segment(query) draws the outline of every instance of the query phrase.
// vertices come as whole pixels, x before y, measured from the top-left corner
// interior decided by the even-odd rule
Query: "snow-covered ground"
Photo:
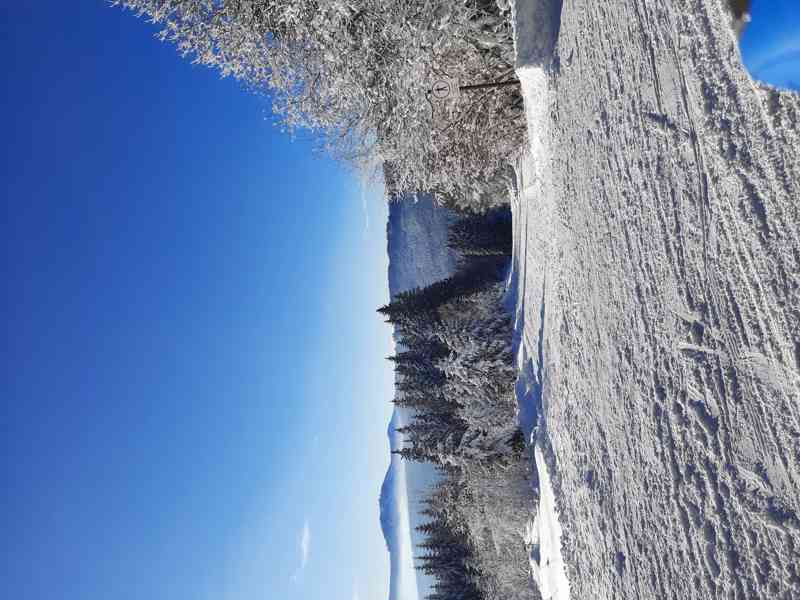
[[[541,2],[517,1],[517,38],[541,35],[555,7],[561,12],[551,59],[540,52],[547,44],[518,44],[518,72],[523,85],[531,144],[519,159],[512,283],[516,284],[521,414],[535,445],[540,484],[538,536],[551,538],[549,565],[566,564],[566,582],[556,568],[543,579],[541,540],[538,565],[542,591],[554,598],[592,598],[800,598],[800,153],[798,97],[753,83],[740,61],[736,40],[720,2],[638,0]],[[553,503],[544,489],[549,478]]]
[[[536,517],[532,526],[530,542],[537,550],[536,555],[530,561],[533,575],[543,599],[569,600],[569,583],[561,549],[562,530],[558,517],[553,489],[550,480],[547,466],[540,450],[537,446],[534,450],[540,498]]]

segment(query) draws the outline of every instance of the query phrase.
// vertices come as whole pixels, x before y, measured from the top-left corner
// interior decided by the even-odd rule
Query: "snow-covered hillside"
[[[389,258],[388,276],[389,280],[389,291],[391,296],[415,287],[424,287],[453,274],[458,255],[447,247],[448,226],[455,221],[454,213],[435,204],[430,196],[420,194],[416,199],[408,198],[390,203],[387,230],[387,250]]]
[[[420,195],[416,200],[410,199],[390,203],[387,231],[389,263],[389,291],[392,296],[409,289],[429,285],[452,274],[455,268],[456,254],[446,246],[448,226],[455,220],[451,212],[435,204],[429,196]],[[413,549],[420,539],[415,527],[423,521],[419,511],[419,500],[435,479],[436,473],[429,464],[402,461],[399,456],[393,454],[381,492],[381,520],[390,554],[391,566],[390,600],[402,600],[425,596],[432,582],[430,578],[420,571],[415,571],[412,564]],[[399,449],[403,442],[394,430],[409,422],[408,408],[395,409],[389,428],[390,445],[392,449]]]
[[[540,14],[561,10],[551,57],[523,50],[518,57],[531,142],[517,165],[521,194],[515,205],[514,281],[516,285],[520,375],[519,394],[524,414],[532,415],[540,476],[545,464],[556,500],[545,534],[561,528],[562,557],[568,583],[552,572],[545,597],[578,599],[709,598],[800,598],[800,174],[799,97],[754,83],[742,66],[735,36],[721,0],[663,2],[658,0],[541,2],[518,0],[517,38],[537,35]],[[542,578],[543,552],[537,553],[537,577]],[[542,492],[539,513],[551,510]]]

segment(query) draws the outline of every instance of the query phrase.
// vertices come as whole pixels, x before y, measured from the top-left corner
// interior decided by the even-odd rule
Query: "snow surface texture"
[[[448,227],[456,219],[451,212],[435,204],[430,196],[421,195],[416,199],[408,199],[390,203],[387,230],[389,265],[389,290],[391,297],[410,288],[427,286],[452,274],[456,265],[456,253],[447,247]],[[398,455],[391,455],[391,460],[381,491],[380,503],[382,528],[390,554],[391,572],[389,600],[415,599],[427,595],[433,582],[431,577],[414,568],[413,559],[414,549],[421,539],[415,527],[426,520],[420,513],[421,506],[419,501],[435,480],[435,470],[428,464],[402,461]],[[410,421],[409,409],[395,409],[389,428],[390,448],[394,450],[402,448],[402,438],[394,431]]]
[[[531,559],[531,570],[543,599],[569,600],[569,586],[561,549],[562,530],[555,505],[555,498],[548,472],[541,450],[537,447],[534,451],[537,471],[539,478],[539,490],[540,496],[537,514],[532,526],[529,543],[538,550]]]
[[[552,60],[520,52],[518,67],[526,103],[531,146],[519,160],[512,281],[516,286],[522,414],[532,426],[540,480],[549,472],[560,523],[571,598],[800,599],[800,160],[799,97],[753,82],[742,66],[736,40],[722,1],[564,0]],[[537,34],[536,3],[517,1],[517,40]],[[519,19],[523,7],[535,18]]]

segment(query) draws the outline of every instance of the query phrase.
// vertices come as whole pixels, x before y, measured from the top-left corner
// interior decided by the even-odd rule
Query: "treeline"
[[[182,55],[219,70],[223,75],[236,77],[273,100],[273,112],[286,129],[302,128],[321,138],[333,154],[361,165],[390,165],[391,175],[386,181],[391,193],[429,192],[454,206],[485,207],[496,202],[511,179],[510,158],[525,141],[526,129],[519,85],[465,90],[444,102],[433,96],[432,89],[437,81],[473,84],[514,80],[514,52],[509,0],[241,0],[114,0],[159,25],[161,39],[173,42]]]
[[[403,447],[395,452],[405,459],[432,463],[440,472],[439,482],[424,500],[427,523],[417,528],[426,538],[419,548],[418,567],[436,578],[431,600],[534,598],[522,534],[533,504],[525,442],[518,425],[514,389],[516,374],[511,346],[512,324],[503,306],[504,287],[502,281],[511,251],[511,222],[508,213],[498,209],[482,216],[468,215],[451,226],[449,243],[462,253],[458,271],[451,277],[426,287],[398,294],[390,304],[378,309],[394,327],[400,350],[393,358],[396,375],[395,405],[411,409],[409,424],[398,430],[403,436]]]

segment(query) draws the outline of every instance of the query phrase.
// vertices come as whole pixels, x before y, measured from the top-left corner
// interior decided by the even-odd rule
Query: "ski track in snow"
[[[543,526],[549,495],[540,485],[538,534],[560,539],[568,593],[539,586],[554,599],[800,599],[800,160],[799,97],[754,83],[741,65],[735,38],[719,2],[642,0],[541,2],[517,0],[517,37],[537,34],[536,11],[560,7],[560,27],[552,61],[543,69],[540,43],[518,60],[531,142],[517,163],[519,198],[514,201],[514,253],[509,281],[516,285],[515,328],[521,378],[517,387],[523,427],[532,435],[540,481],[551,481],[553,517]],[[560,564],[553,544],[550,565]]]

